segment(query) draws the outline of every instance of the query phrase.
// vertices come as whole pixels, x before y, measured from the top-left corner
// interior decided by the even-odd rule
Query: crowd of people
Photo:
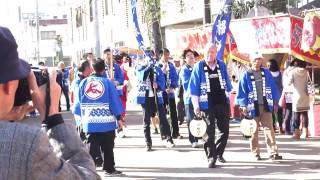
[[[10,157],[16,162],[4,164],[1,169],[5,169],[7,179],[18,179],[19,175],[43,179],[47,176],[54,174],[59,179],[99,179],[94,167],[101,167],[107,175],[120,175],[123,173],[115,168],[114,147],[115,136],[126,136],[122,129],[125,125],[126,105],[130,83],[128,68],[132,66],[132,61],[126,53],[114,54],[112,49],[108,48],[103,51],[103,58],[96,57],[91,53],[87,53],[80,62],[68,69],[62,61],[58,65],[58,71],[50,71],[47,88],[37,87],[36,79],[28,64],[18,57],[17,45],[10,31],[6,28],[0,26],[0,47],[7,47],[0,50],[0,101],[5,103],[0,103],[0,126],[2,137],[14,137],[16,142],[23,142],[25,148],[17,147],[19,151],[10,145],[11,138],[5,139],[1,146],[13,153]],[[205,135],[201,138],[193,136],[189,129],[188,137],[191,147],[198,148],[200,138],[204,141],[203,148],[206,155],[209,168],[215,168],[217,161],[224,163],[228,162],[223,155],[228,141],[230,120],[239,116],[251,117],[255,121],[257,126],[249,141],[253,159],[261,160],[258,138],[259,126],[263,129],[270,160],[277,160],[282,159],[277,146],[275,136],[275,128],[280,133],[292,134],[295,139],[308,137],[308,120],[309,100],[307,87],[310,79],[305,62],[297,60],[292,61],[287,69],[282,73],[276,61],[272,60],[268,61],[267,66],[263,67],[263,55],[258,51],[254,51],[250,56],[250,65],[246,68],[238,64],[231,68],[232,75],[223,60],[216,58],[217,48],[215,44],[208,44],[204,49],[204,58],[196,61],[197,52],[191,49],[183,49],[181,63],[178,69],[170,59],[170,52],[166,47],[157,54],[151,50],[147,50],[152,58],[146,58],[133,67],[137,81],[135,89],[134,102],[141,105],[143,114],[142,121],[146,151],[152,151],[151,126],[160,136],[167,148],[173,148],[178,140],[184,138],[179,131],[179,127],[185,119],[189,128],[191,121],[197,117],[204,116],[207,126]],[[27,79],[29,86],[34,107],[28,105],[14,106],[15,91],[19,91],[18,85],[20,79]],[[34,111],[35,107],[39,113],[44,131],[40,131],[35,128],[25,128],[25,125],[9,122],[21,120],[29,112]],[[66,97],[66,111],[72,110],[76,124],[76,129],[69,124],[65,124],[61,115],[60,96],[61,92]],[[27,149],[31,152],[24,158],[14,158]],[[17,168],[21,169],[18,175],[12,172],[18,172]],[[300,137],[301,126],[303,130]],[[236,114],[235,107],[239,110]],[[11,161],[2,159],[5,162]],[[32,168],[23,168],[19,166]]]

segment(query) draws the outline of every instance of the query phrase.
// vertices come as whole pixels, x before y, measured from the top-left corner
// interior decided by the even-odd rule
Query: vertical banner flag
[[[223,61],[224,51],[224,47],[226,43],[227,35],[227,34],[229,31],[229,26],[231,18],[231,8],[233,1],[234,0],[225,0],[224,4],[217,17],[216,18],[214,25],[213,23],[212,36],[212,43],[215,43],[217,48],[217,59]]]
[[[145,47],[142,35],[140,31],[138,20],[136,8],[137,2],[136,0],[131,0],[131,7],[132,17],[134,25],[135,31],[134,29],[135,36],[136,34],[136,39],[138,43],[139,47],[139,49],[141,49],[149,60],[150,63],[153,64],[155,63],[154,59],[152,58],[150,54],[147,50],[147,48]]]

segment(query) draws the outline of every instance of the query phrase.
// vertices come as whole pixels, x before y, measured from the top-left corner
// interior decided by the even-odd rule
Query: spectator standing
[[[280,71],[280,68],[276,60],[274,59],[270,59],[267,64],[269,70],[272,76],[273,77],[277,87],[280,94],[282,94],[283,88],[282,79],[282,75]],[[277,108],[277,112],[274,111],[272,115],[273,121],[273,125],[274,129],[277,128],[279,133],[282,134],[284,134],[285,133],[282,127],[283,121],[283,111],[282,107]]]
[[[289,73],[289,80],[287,85],[292,85],[293,89],[292,99],[293,121],[293,129],[294,127],[293,137],[294,139],[307,138],[308,136],[308,125],[309,123],[308,112],[310,109],[309,95],[307,91],[307,88],[309,73],[306,68],[306,62],[302,61],[298,60],[300,61],[297,61],[297,67],[295,67],[287,73]],[[300,134],[300,123],[302,119],[303,121],[303,127],[301,137]]]
[[[67,109],[67,111],[70,111],[70,106],[69,89],[69,71],[65,66],[64,62],[60,61],[58,64],[58,70],[59,72],[57,77],[62,90],[62,92],[65,98]],[[61,103],[60,101],[59,106],[60,112],[61,110]]]
[[[293,126],[292,121],[292,97],[293,89],[292,84],[290,85],[288,85],[289,77],[289,73],[296,65],[297,67],[297,60],[293,60],[292,63],[291,61],[288,68],[284,70],[283,75],[283,90],[285,101],[285,107],[283,107],[284,111],[284,115],[283,113],[284,118],[284,122],[283,126],[285,130],[285,134],[288,135],[292,135]]]
[[[0,27],[0,110],[0,135],[2,138],[0,144],[1,149],[0,154],[1,167],[0,168],[0,175],[1,179],[19,180],[26,179],[85,180],[96,180],[101,179],[96,173],[93,161],[86,148],[82,143],[73,125],[65,122],[62,117],[58,112],[58,105],[61,91],[59,86],[56,82],[56,73],[52,72],[49,77],[50,85],[50,94],[45,93],[44,88],[38,88],[34,74],[30,72],[30,66],[18,57],[17,46],[16,42],[10,30],[4,27]],[[15,96],[18,86],[19,80],[27,78],[30,89],[32,92],[33,103],[39,111],[42,124],[43,130],[17,122],[8,122],[13,120],[18,121],[22,119],[32,108],[26,104],[19,106],[14,106]],[[49,108],[48,116],[46,116],[46,95],[51,99],[51,104]]]

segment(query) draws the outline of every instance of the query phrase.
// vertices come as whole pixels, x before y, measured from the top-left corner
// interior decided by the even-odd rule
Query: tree
[[[232,6],[232,12],[235,19],[237,19],[245,17],[247,15],[251,8],[253,8],[255,4],[255,0],[250,0],[252,1],[245,1],[247,2],[241,1],[235,1]],[[260,2],[261,4],[261,1]]]
[[[163,39],[161,33],[160,21],[161,15],[160,4],[160,0],[142,0],[142,4],[144,8],[145,6],[144,19],[146,23],[147,23],[149,39],[157,55],[159,52],[159,51],[163,49]]]
[[[244,0],[235,0],[234,4],[233,2],[232,10],[234,17],[237,19],[245,17],[250,10],[256,4],[260,6],[264,6],[271,10],[274,13],[272,14],[279,13],[286,13],[288,8],[288,0],[252,0],[244,2]],[[292,7],[297,7],[297,4],[302,0],[289,0],[289,6]]]

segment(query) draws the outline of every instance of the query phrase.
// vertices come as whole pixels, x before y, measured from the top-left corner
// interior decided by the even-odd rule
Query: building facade
[[[70,23],[72,38],[71,42],[73,51],[73,59],[78,61],[82,58],[84,54],[90,52],[94,53],[96,57],[102,57],[103,50],[109,47],[113,48],[122,47],[137,48],[137,43],[135,37],[131,14],[131,9],[130,0],[79,0],[70,4],[69,21]],[[142,22],[141,25],[142,32],[146,32],[145,27]],[[146,37],[147,33],[142,35]],[[146,43],[148,46],[148,42],[146,38]],[[139,9],[142,6],[138,6]]]

